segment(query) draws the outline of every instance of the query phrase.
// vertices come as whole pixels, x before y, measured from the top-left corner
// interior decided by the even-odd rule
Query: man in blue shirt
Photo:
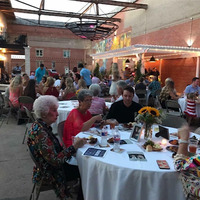
[[[40,67],[37,68],[35,72],[35,77],[38,84],[41,82],[42,78],[45,74],[46,72],[46,70],[43,63],[42,65],[41,63]]]
[[[192,84],[187,86],[185,90],[185,94],[187,95],[189,93],[197,93],[195,94],[200,95],[199,79],[198,77],[194,77],[192,80]]]
[[[157,77],[155,76],[153,76],[153,80],[149,85],[148,89],[150,90],[150,94],[154,97],[156,96],[156,92],[160,90],[161,90],[161,86],[159,82],[158,80],[157,82]]]
[[[92,81],[90,76],[91,72],[87,69],[83,67],[85,66],[81,63],[79,63],[78,66],[79,69],[81,69],[80,74],[81,78],[84,79],[85,83],[86,82],[87,87],[89,87],[92,83]]]

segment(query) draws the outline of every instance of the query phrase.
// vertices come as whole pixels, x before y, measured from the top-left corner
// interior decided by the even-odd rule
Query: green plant
[[[140,79],[141,76],[142,78],[141,67],[142,64],[140,59],[137,63],[136,67],[135,76],[135,81],[134,79],[135,83]]]
[[[95,70],[94,68],[93,75],[94,75],[100,79],[101,81],[101,75],[99,69],[100,67],[98,63],[96,63]]]

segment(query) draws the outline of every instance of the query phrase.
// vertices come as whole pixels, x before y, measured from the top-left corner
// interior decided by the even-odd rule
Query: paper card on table
[[[122,145],[123,144],[132,144],[132,142],[128,139],[122,139],[124,140],[120,140],[120,144]]]
[[[83,155],[88,156],[100,157],[104,157],[107,150],[94,148],[88,148],[83,154]]]
[[[135,151],[128,151],[127,154],[128,152],[129,160],[132,161],[147,161],[145,155],[144,156],[143,152]]]

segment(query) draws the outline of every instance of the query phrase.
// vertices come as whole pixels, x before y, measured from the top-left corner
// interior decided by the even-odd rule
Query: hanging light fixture
[[[125,62],[125,64],[129,64],[130,62],[130,60],[128,58]]]
[[[149,61],[150,62],[155,62],[156,61],[154,56],[152,54],[152,56]]]

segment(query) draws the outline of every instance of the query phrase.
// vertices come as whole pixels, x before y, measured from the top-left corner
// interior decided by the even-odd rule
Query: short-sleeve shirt
[[[40,67],[38,67],[35,72],[35,75],[37,83],[40,83],[42,79],[42,78],[45,74],[46,73],[46,69],[44,67],[43,71]]]
[[[84,81],[85,81],[87,86],[90,86],[92,83],[92,81],[90,76],[91,72],[87,69],[86,68],[82,68],[80,72],[80,76],[83,77]]]
[[[66,147],[70,147],[68,146],[72,145],[72,136],[76,136],[80,131],[81,133],[82,126],[83,128],[83,123],[84,123],[90,119],[92,118],[92,116],[90,112],[88,111],[84,114],[83,114],[77,109],[73,109],[69,114],[65,122],[63,136],[63,141]]]
[[[148,87],[151,92],[151,94],[154,98],[156,94],[157,89],[158,90],[161,89],[161,86],[159,82],[158,81],[154,81],[150,83],[149,87]]]
[[[190,85],[188,85],[185,90],[185,94],[192,93],[196,93],[197,91],[200,96],[200,87],[199,86],[193,87],[192,84]]]

